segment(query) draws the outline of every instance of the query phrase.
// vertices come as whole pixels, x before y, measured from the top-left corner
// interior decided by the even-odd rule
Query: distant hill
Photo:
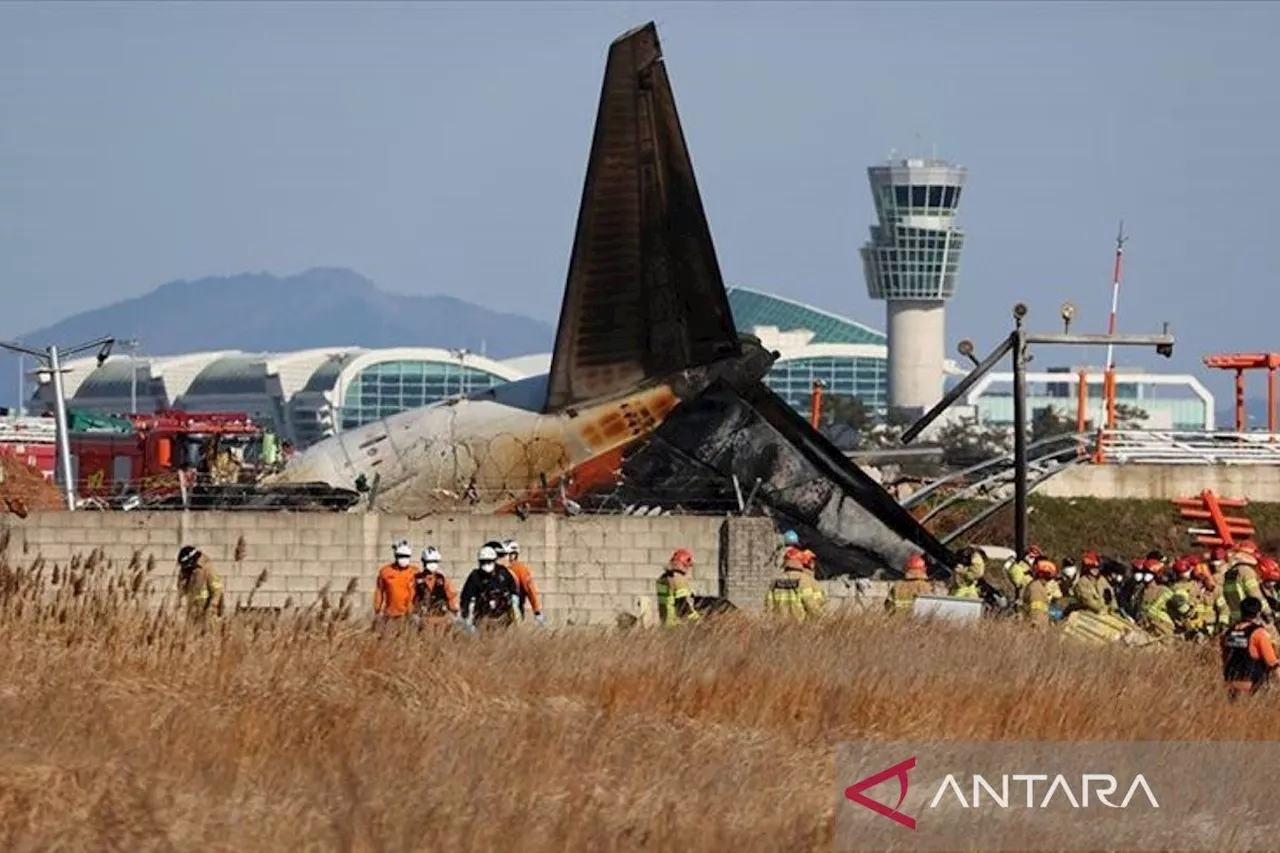
[[[285,278],[263,273],[172,281],[145,295],[77,314],[46,328],[31,331],[20,338],[38,345],[50,342],[73,344],[104,335],[139,339],[142,354],[166,355],[205,350],[284,351],[331,346],[391,347],[396,346],[431,346],[469,349],[499,359],[551,350],[555,334],[552,325],[520,315],[498,312],[449,296],[411,296],[385,292],[356,272],[340,268],[314,268]],[[14,376],[13,382],[0,382],[0,405],[12,404],[16,390],[16,361],[6,356],[0,367],[0,376]]]

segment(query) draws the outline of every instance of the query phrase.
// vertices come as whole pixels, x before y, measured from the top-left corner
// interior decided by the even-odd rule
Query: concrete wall
[[[1047,497],[1075,498],[1080,497],[1150,499],[1170,500],[1180,497],[1191,497],[1208,488],[1225,497],[1246,497],[1255,502],[1280,502],[1280,466],[1256,465],[1224,466],[1194,465],[1083,465],[1070,468],[1046,481],[1035,493]]]
[[[117,566],[127,564],[137,551],[144,562],[154,556],[156,588],[173,588],[176,552],[182,544],[193,544],[211,556],[224,580],[228,606],[245,599],[264,569],[268,578],[252,601],[260,606],[309,605],[327,583],[334,601],[354,581],[357,608],[371,610],[373,581],[377,568],[389,559],[391,542],[407,537],[418,551],[430,543],[443,550],[446,572],[459,586],[474,563],[475,552],[487,539],[516,537],[538,581],[548,619],[557,624],[612,624],[620,611],[634,612],[637,597],[654,598],[654,582],[676,547],[691,547],[696,557],[694,584],[698,595],[724,595],[743,609],[759,609],[776,565],[780,540],[771,521],[759,518],[675,517],[650,518],[537,516],[524,521],[486,516],[435,517],[421,521],[372,514],[331,514],[179,512],[151,513],[82,511],[37,513],[25,519],[0,515],[0,527],[11,530],[10,554],[62,563],[100,547]],[[242,537],[245,553],[241,562],[233,558]],[[846,585],[836,580],[832,593],[844,594]]]

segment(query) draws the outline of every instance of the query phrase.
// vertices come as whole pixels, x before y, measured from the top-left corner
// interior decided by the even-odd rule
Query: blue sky
[[[0,277],[7,295],[0,335],[15,336],[81,310],[145,292],[170,279],[260,270],[289,274],[312,266],[350,266],[392,291],[452,294],[555,322],[607,44],[620,31],[656,19],[723,267],[729,282],[770,290],[883,326],[883,307],[867,298],[857,254],[873,215],[864,169],[890,154],[938,154],[971,170],[960,216],[970,234],[948,320],[948,338],[973,337],[983,350],[1005,331],[1010,304],[1026,300],[1038,328],[1057,330],[1060,301],[1075,301],[1084,327],[1105,328],[1116,221],[1131,232],[1121,304],[1121,330],[1154,331],[1167,319],[1181,340],[1172,366],[1195,371],[1207,351],[1271,349],[1277,265],[1269,200],[1277,196],[1275,80],[1280,79],[1280,5],[1265,3],[717,3],[115,4],[0,4]],[[1062,351],[1038,357],[1038,366],[1089,357]],[[1130,362],[1169,366],[1146,353]]]

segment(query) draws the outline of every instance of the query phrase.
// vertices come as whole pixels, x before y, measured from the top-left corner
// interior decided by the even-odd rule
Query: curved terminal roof
[[[757,327],[773,327],[784,333],[802,330],[810,332],[809,344],[887,344],[887,336],[883,333],[850,319],[793,300],[741,287],[728,287],[728,297],[736,326],[740,331],[750,333]]]
[[[552,353],[540,353],[515,357],[503,360],[502,364],[526,377],[549,373],[552,357]]]
[[[340,385],[345,387],[367,369],[375,365],[392,362],[425,362],[441,364],[450,364],[482,371],[508,381],[520,379],[526,375],[501,362],[468,351],[423,347],[402,347],[360,351],[341,361],[340,368],[335,371],[332,363],[327,366],[325,376],[333,375],[334,382],[326,387],[316,388],[314,381],[307,383],[308,390],[332,391]]]
[[[343,357],[357,348],[351,347],[333,347],[312,349],[286,353],[230,353],[206,365],[194,378],[184,396],[235,396],[274,393],[266,384],[273,379],[279,380],[281,395],[287,400],[305,387],[315,372],[324,366]]]

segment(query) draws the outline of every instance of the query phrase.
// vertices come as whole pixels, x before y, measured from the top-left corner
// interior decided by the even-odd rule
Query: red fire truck
[[[39,470],[47,480],[52,480],[56,458],[56,426],[52,417],[0,417],[0,453],[5,453]]]
[[[191,413],[175,410],[165,410],[150,414],[108,420],[98,429],[86,422],[69,424],[73,463],[80,496],[106,498],[132,493],[151,497],[179,492],[179,471],[185,475],[189,484],[208,482],[219,474],[220,459],[235,459],[233,470],[235,482],[252,482],[261,468],[265,430],[246,415],[237,413]]]

